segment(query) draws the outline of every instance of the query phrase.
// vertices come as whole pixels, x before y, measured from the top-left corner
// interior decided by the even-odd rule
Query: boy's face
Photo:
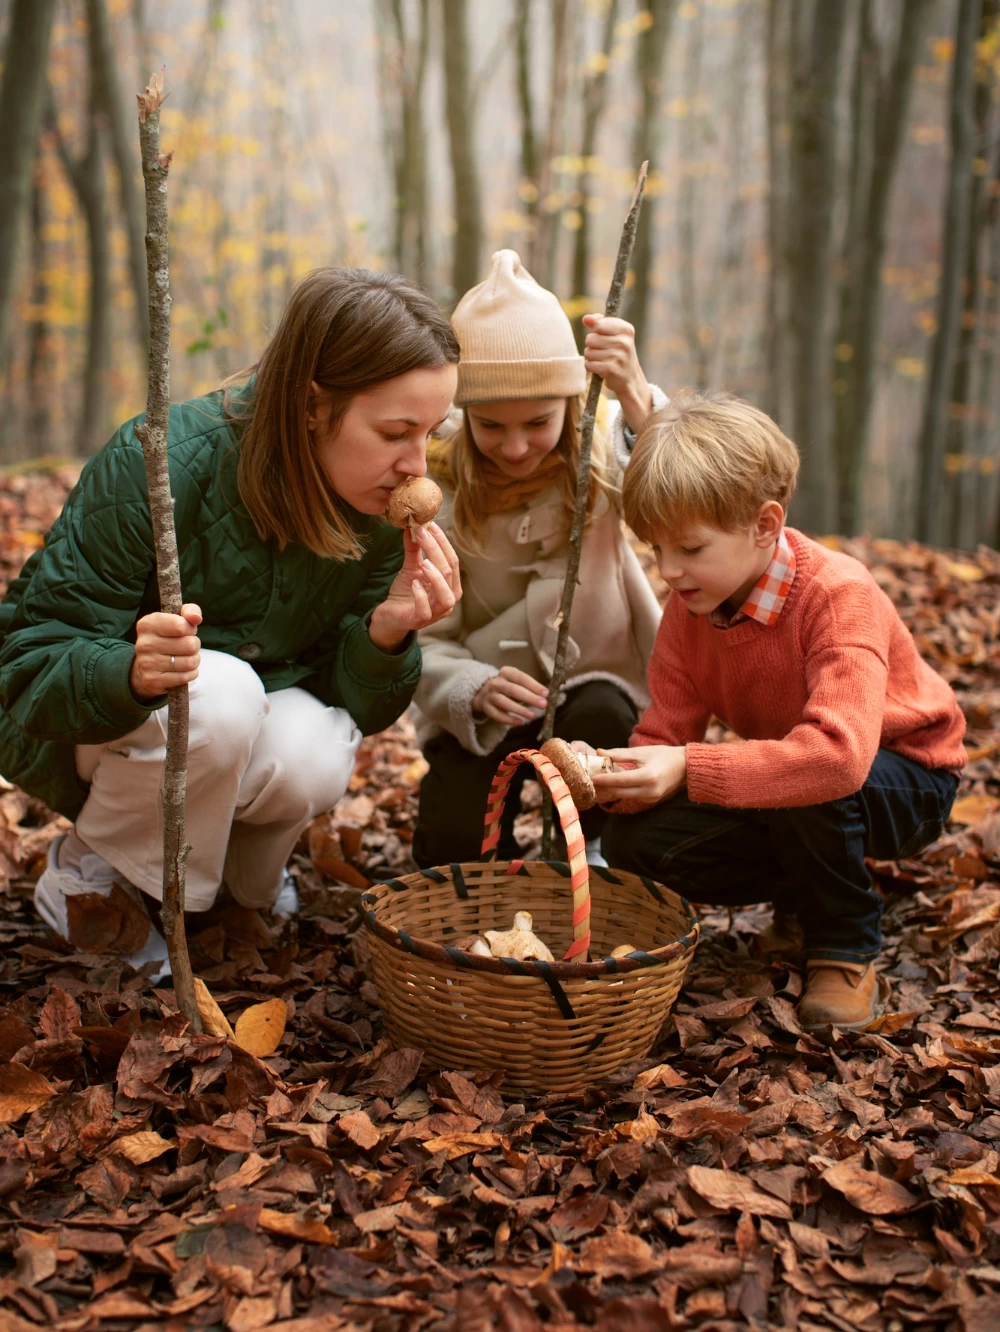
[[[652,534],[652,544],[661,576],[694,614],[707,614],[725,603],[732,614],[739,609],[771,560],[784,517],[781,506],[774,501],[763,506],[754,524],[735,531],[726,531],[708,523],[696,523],[677,533],[655,528]]]

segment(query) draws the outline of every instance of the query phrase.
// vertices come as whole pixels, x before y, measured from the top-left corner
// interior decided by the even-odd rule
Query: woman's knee
[[[202,651],[198,678],[190,687],[190,720],[189,751],[204,750],[211,761],[227,768],[246,760],[267,714],[268,706],[263,682],[250,665],[227,653],[215,651]]]
[[[351,716],[343,709],[328,707],[304,690],[291,689],[272,694],[270,710],[259,739],[260,756],[272,767],[281,785],[284,804],[311,816],[333,807],[346,793],[362,737]]]

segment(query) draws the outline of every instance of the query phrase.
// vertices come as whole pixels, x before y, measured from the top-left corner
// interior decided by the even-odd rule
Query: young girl
[[[666,397],[648,385],[635,354],[633,329],[623,321],[588,315],[586,357],[579,357],[570,324],[556,297],[536,284],[513,250],[494,253],[488,278],[463,297],[451,320],[462,349],[455,406],[464,412],[448,443],[432,447],[431,468],[446,494],[439,521],[459,552],[464,600],[420,637],[424,670],[415,696],[419,735],[430,767],[422,783],[413,855],[420,866],[478,858],[487,793],[500,758],[515,748],[536,743],[548,696],[575,495],[579,448],[578,425],[588,371],[601,374],[622,405],[615,429],[620,446],[625,426],[635,430]],[[639,711],[646,706],[645,668],[660,618],[660,608],[622,532],[614,463],[606,439],[596,437],[587,530],[571,622],[567,685],[556,716],[555,734],[604,747],[625,744]],[[515,780],[501,833],[500,858],[519,855],[513,827],[520,784]],[[597,857],[603,813],[598,809],[582,816],[591,856]]]
[[[166,690],[190,684],[187,909],[205,911],[225,881],[236,900],[249,907],[295,909],[283,866],[308,820],[335,805],[346,789],[360,738],[392,724],[410,702],[421,668],[415,632],[452,612],[461,594],[455,553],[437,526],[404,535],[379,519],[394,485],[425,470],[427,441],[446,415],[455,390],[458,344],[435,304],[396,276],[325,268],[301,282],[247,385],[171,408],[168,440],[182,583],[189,601],[180,617],[159,612],[144,463],[132,420],[88,463],[41,551],[30,559],[0,605],[0,771],[76,823],[71,834],[55,842],[34,896],[39,912],[69,942],[85,945],[99,896],[106,931],[121,922],[115,946],[135,965],[166,960],[165,942],[148,918],[142,894],[159,900],[162,881],[161,780],[165,752]]]

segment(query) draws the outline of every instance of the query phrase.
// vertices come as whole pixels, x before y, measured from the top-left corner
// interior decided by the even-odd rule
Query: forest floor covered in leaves
[[[883,970],[894,994],[879,1031],[825,1042],[802,1032],[794,1016],[800,973],[762,957],[756,942],[769,911],[701,912],[705,930],[678,1002],[648,1058],[586,1093],[524,1100],[505,1096],[502,1079],[473,1069],[424,1072],[419,1051],[387,1048],[357,900],[366,882],[405,870],[422,762],[406,719],[364,745],[348,798],[312,828],[293,859],[304,909],[286,928],[230,903],[190,921],[193,963],[230,1021],[285,1026],[275,1053],[260,1058],[225,1037],[192,1035],[173,1009],[173,998],[105,953],[73,954],[33,914],[31,888],[62,821],[9,786],[0,800],[0,1332],[107,1329],[462,1330],[600,1329],[607,1332],[746,1328],[992,1331],[1000,1321],[1000,554],[952,555],[882,540],[841,543],[871,566],[932,662],[955,687],[969,721],[970,764],[948,833],[917,860],[876,866],[887,907]],[[0,573],[9,580],[56,515],[72,475],[59,471],[0,477]],[[522,816],[522,838],[537,835],[537,813]]]

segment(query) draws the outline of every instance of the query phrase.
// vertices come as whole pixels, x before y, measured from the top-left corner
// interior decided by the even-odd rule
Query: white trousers
[[[190,686],[190,730],[187,795],[187,840],[191,848],[187,866],[186,909],[204,911],[213,904],[223,879],[237,902],[256,909],[269,907],[280,891],[284,866],[298,838],[311,819],[333,807],[345,793],[362,736],[346,710],[328,707],[304,689],[290,688],[266,695],[260,678],[248,664],[229,654],[202,650],[199,678]],[[75,826],[80,838],[143,891],[160,901],[163,875],[161,786],[166,746],[167,710],[164,706],[131,733],[107,744],[76,747],[77,770],[91,790]]]

